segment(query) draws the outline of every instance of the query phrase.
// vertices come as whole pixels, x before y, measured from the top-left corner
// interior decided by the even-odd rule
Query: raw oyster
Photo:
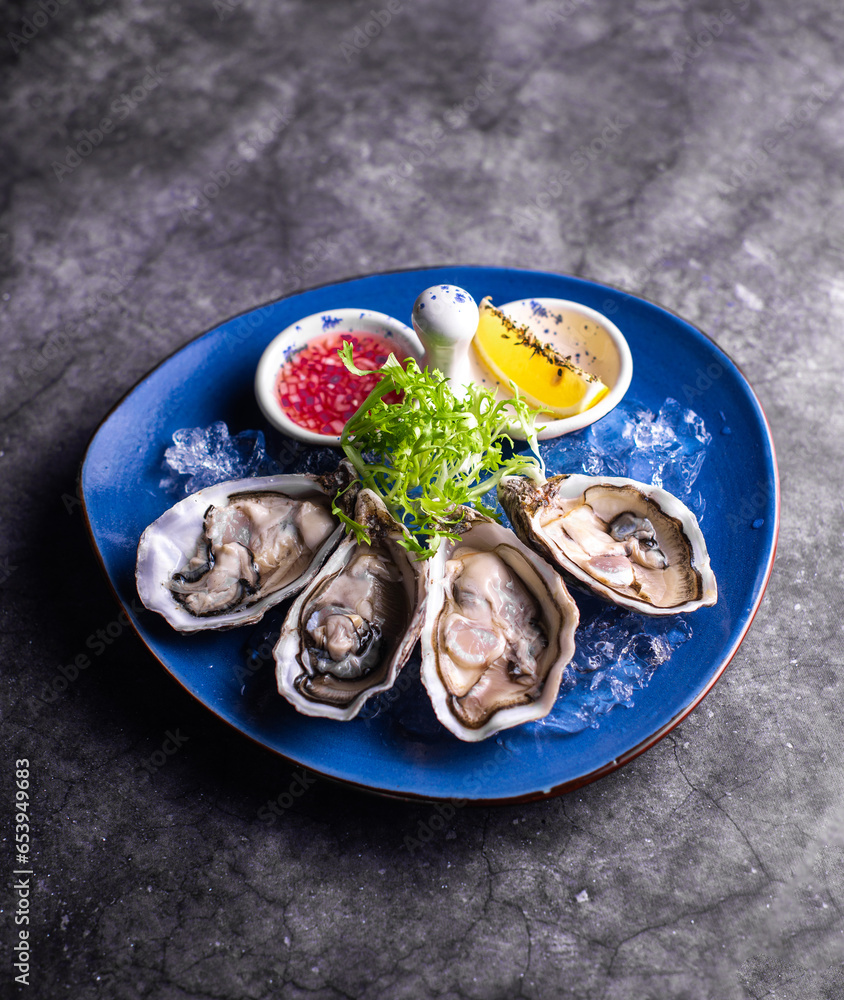
[[[430,561],[427,610],[422,635],[422,678],[439,721],[462,741],[479,741],[502,729],[544,717],[554,705],[565,668],[574,654],[574,634],[580,615],[558,572],[522,543],[512,531],[466,507],[464,517],[456,530],[461,540],[444,543]]]
[[[358,543],[352,535],[343,540],[311,585],[297,598],[287,615],[274,651],[278,691],[303,714],[346,720],[354,718],[368,698],[391,687],[416,643],[421,628],[426,580],[421,565],[398,543],[404,531],[376,494],[365,488],[357,496],[354,519],[368,530],[370,544]]]
[[[524,477],[504,477],[498,488],[499,499],[519,537],[561,569],[568,578],[616,604],[650,615],[682,614],[717,602],[717,588],[702,532],[694,515],[681,501],[663,489],[624,478],[562,475],[553,477],[540,486]]]
[[[146,607],[163,615],[172,626],[182,632],[227,628],[254,623],[271,607],[308,584],[341,536],[343,526],[331,510],[332,496],[355,481],[352,468],[345,462],[336,472],[324,477],[293,475],[236,480],[203,489],[174,505],[143,532],[138,548],[136,576],[139,595]]]

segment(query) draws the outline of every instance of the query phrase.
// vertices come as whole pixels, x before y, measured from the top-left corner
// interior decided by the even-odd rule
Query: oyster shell
[[[163,615],[172,627],[183,632],[234,627],[259,621],[267,610],[308,583],[341,537],[342,523],[331,511],[332,496],[355,481],[350,464],[344,462],[336,472],[324,477],[305,475],[274,476],[225,482],[196,492],[167,511],[145,530],[138,545],[136,576],[138,593],[146,607]]]
[[[498,487],[498,497],[519,537],[561,569],[568,579],[614,603],[648,615],[665,615],[689,612],[717,601],[717,587],[704,540],[695,515],[680,500],[661,488],[622,478],[563,475],[552,477],[541,486],[524,477],[504,477]]]
[[[357,496],[354,519],[368,530],[370,544],[358,543],[352,535],[344,539],[308,588],[292,604],[274,650],[278,691],[303,714],[346,720],[354,718],[368,698],[391,687],[416,643],[421,628],[425,593],[425,577],[420,564],[398,543],[404,531],[376,494],[365,488]]]
[[[428,601],[422,637],[422,678],[439,721],[462,741],[479,741],[501,730],[546,716],[555,703],[564,669],[574,654],[574,634],[580,615],[558,572],[521,542],[512,531],[467,507],[457,530],[461,540],[442,544],[428,566]]]

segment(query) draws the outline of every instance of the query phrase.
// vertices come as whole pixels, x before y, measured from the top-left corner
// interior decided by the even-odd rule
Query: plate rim
[[[732,661],[745,638],[759,610],[772,574],[779,540],[781,509],[781,489],[776,449],[770,422],[758,396],[742,367],[707,333],[689,320],[659,303],[605,282],[569,273],[503,265],[477,264],[441,264],[435,265],[386,269],[328,281],[295,290],[231,315],[183,342],[142,375],[109,407],[88,438],[77,472],[77,492],[81,505],[88,539],[107,584],[120,608],[125,612],[132,630],[151,656],[183,690],[215,718],[265,751],[295,767],[304,767],[318,778],[385,798],[409,802],[447,802],[476,807],[503,806],[545,800],[575,791],[611,774],[653,747],[695,710],[709,693]],[[759,415],[765,432],[772,470],[774,507],[773,535],[763,579],[743,627],[716,670],[696,697],[654,732],[618,757],[587,773],[550,787],[521,795],[487,798],[424,794],[406,790],[385,789],[350,778],[327,773],[308,765],[269,745],[218,713],[184,683],[154,651],[136,625],[133,617],[121,598],[107,569],[91,523],[84,487],[84,475],[93,445],[104,426],[134,392],[179,353],[237,319],[276,305],[288,299],[321,289],[384,276],[446,270],[495,270],[575,280],[599,289],[608,289],[632,300],[656,307],[693,330],[727,359],[741,376]]]

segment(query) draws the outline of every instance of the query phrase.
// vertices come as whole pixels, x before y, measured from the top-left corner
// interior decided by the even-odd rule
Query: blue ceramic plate
[[[303,292],[231,320],[194,340],[147,375],[107,416],[88,447],[81,473],[82,494],[93,542],[116,594],[145,644],[176,680],[219,717],[263,745],[312,771],[383,793],[409,797],[466,799],[473,802],[502,802],[538,798],[570,790],[610,772],[653,745],[700,702],[733,657],[761,601],[772,566],[778,526],[779,496],[774,450],[767,422],[753,391],[731,360],[699,330],[659,307],[606,286],[556,274],[497,268],[451,267],[374,275]],[[346,306],[370,308],[407,320],[418,293],[439,282],[462,285],[478,300],[490,293],[498,303],[538,296],[575,300],[609,315],[626,336],[633,354],[635,375],[628,395],[656,412],[668,395],[684,401],[684,386],[698,387],[692,405],[715,433],[696,487],[708,505],[703,525],[719,587],[718,605],[687,616],[694,633],[654,674],[631,708],[619,706],[600,718],[599,725],[573,735],[544,731],[536,725],[513,729],[482,743],[461,743],[437,724],[407,731],[394,711],[344,723],[301,716],[274,691],[272,662],[247,671],[243,652],[248,642],[257,643],[254,627],[192,636],[178,635],[154,614],[140,610],[134,582],[135,549],[143,529],[175,501],[160,486],[162,457],[174,431],[225,420],[233,432],[266,427],[252,395],[257,361],[272,337],[299,317]],[[406,683],[401,698],[415,697]],[[732,434],[717,433],[726,424]]]

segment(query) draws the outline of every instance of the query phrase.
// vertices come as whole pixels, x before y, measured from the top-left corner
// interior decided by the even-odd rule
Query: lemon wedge
[[[559,417],[566,417],[580,413],[594,405],[609,391],[607,386],[596,376],[585,371],[559,352],[552,344],[543,342],[526,326],[518,325],[493,306],[489,296],[479,303],[480,321],[472,343],[481,361],[495,377],[505,383],[514,382],[525,399],[533,406]]]

